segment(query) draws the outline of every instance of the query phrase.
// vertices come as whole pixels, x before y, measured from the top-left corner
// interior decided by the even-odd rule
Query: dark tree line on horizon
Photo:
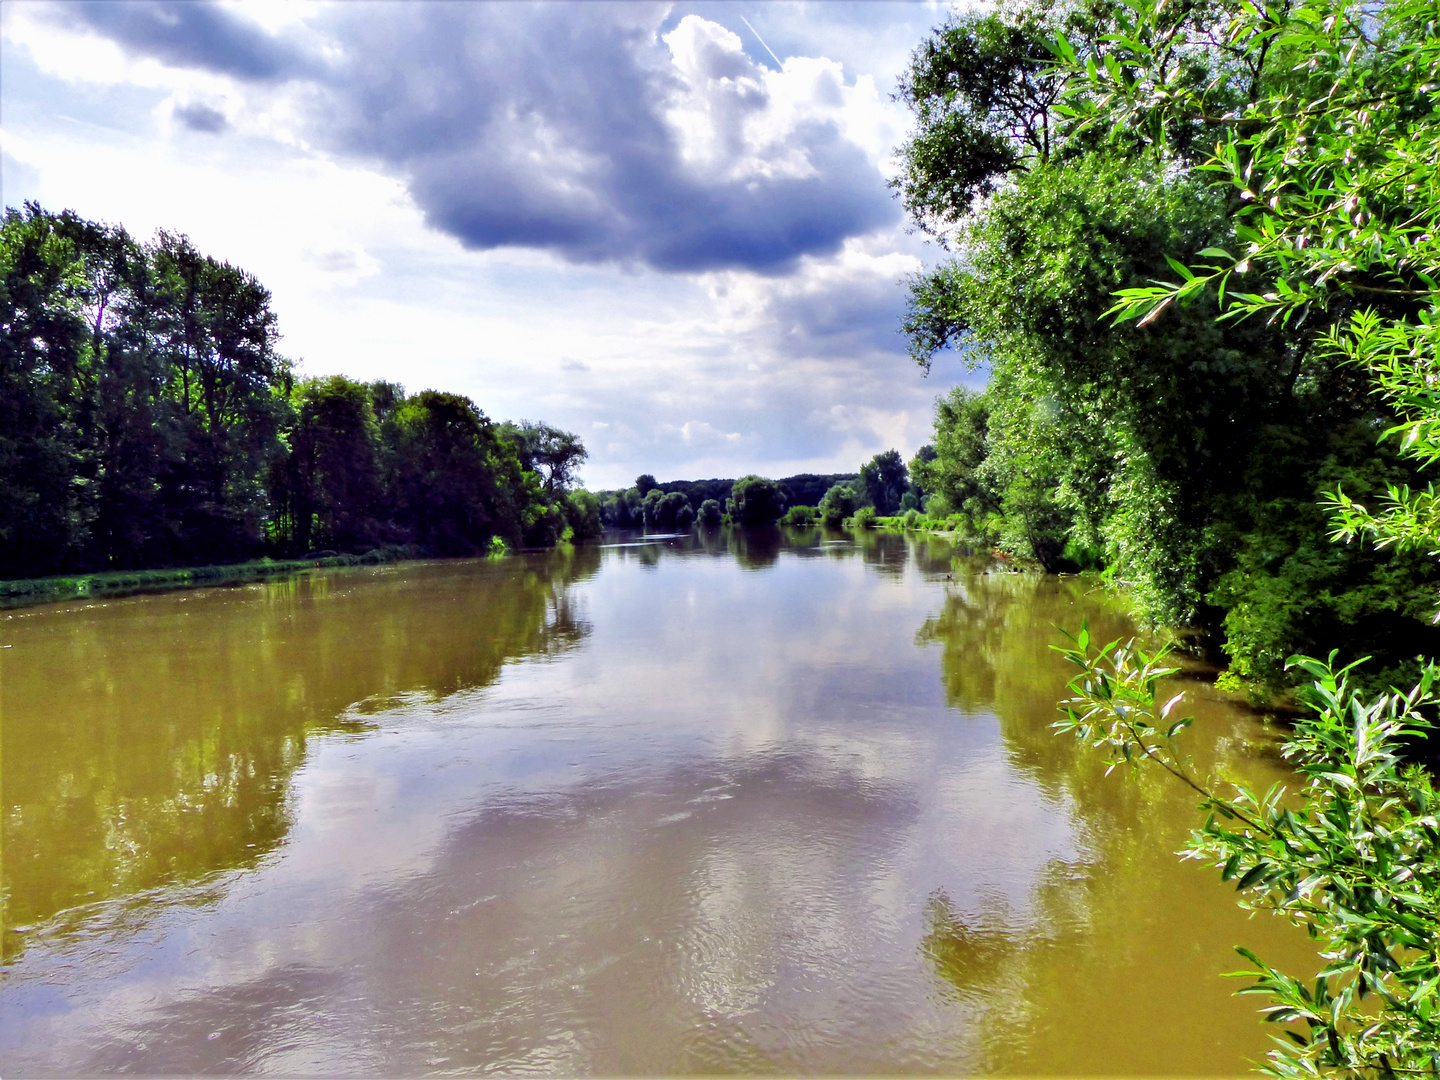
[[[496,424],[465,396],[430,390],[411,395],[392,382],[359,383],[341,376],[302,380],[276,348],[278,332],[267,289],[244,270],[202,254],[183,236],[162,231],[152,243],[137,243],[124,229],[85,220],[72,212],[50,213],[33,204],[7,210],[0,231],[0,577],[219,563],[329,549],[353,553],[394,546],[444,556],[485,552],[495,543],[543,545],[600,531],[598,499],[572,484],[585,450],[577,437],[539,423]]]
[[[914,484],[900,453],[892,449],[876,455],[856,473],[824,474],[799,474],[777,480],[751,475],[735,479],[657,482],[652,474],[641,474],[631,488],[599,492],[603,524],[617,528],[688,528],[694,523],[713,527],[727,521],[740,525],[805,524],[820,521],[835,528],[865,506],[882,517],[918,507],[924,492]],[[931,452],[928,446],[919,452],[922,460]]]

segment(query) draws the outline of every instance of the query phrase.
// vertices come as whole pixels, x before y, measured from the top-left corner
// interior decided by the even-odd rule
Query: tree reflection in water
[[[289,790],[310,739],[319,734],[366,730],[367,717],[415,695],[431,700],[492,683],[506,662],[525,655],[556,655],[577,646],[590,630],[574,609],[569,587],[595,574],[601,553],[581,546],[526,556],[522,573],[511,562],[344,569],[255,585],[17,611],[5,619],[28,630],[19,648],[5,651],[3,747],[4,835],[4,962],[12,962],[25,947],[26,929],[67,911],[82,921],[88,904],[199,881],[220,872],[252,866],[280,844],[292,826]]]

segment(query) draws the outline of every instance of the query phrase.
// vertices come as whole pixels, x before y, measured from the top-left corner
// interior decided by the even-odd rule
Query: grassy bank
[[[242,563],[158,569],[101,572],[86,574],[0,581],[0,608],[9,608],[76,598],[98,598],[208,586],[232,585],[301,573],[318,568],[379,564],[423,557],[425,553],[413,544],[374,549],[361,555],[327,553],[302,559],[279,560],[265,559]]]

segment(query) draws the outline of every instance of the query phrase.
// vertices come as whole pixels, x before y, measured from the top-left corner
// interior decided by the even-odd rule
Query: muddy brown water
[[[638,541],[510,558],[326,571],[283,582],[19,610],[0,617],[0,792],[4,811],[0,1075],[17,1076],[260,1074],[347,1076],[442,1074],[1235,1074],[1269,1047],[1254,997],[1234,997],[1237,943],[1303,975],[1316,967],[1304,937],[1272,916],[1248,918],[1212,871],[1173,856],[1197,820],[1192,796],[1159,776],[1106,776],[1097,754],[1049,730],[1066,675],[1055,629],[1088,619],[1099,635],[1129,629],[1114,600],[1081,580],[988,573],[938,540],[872,535],[860,543],[795,532]],[[1272,731],[1198,681],[1189,681],[1196,766],[1261,785],[1283,777]]]

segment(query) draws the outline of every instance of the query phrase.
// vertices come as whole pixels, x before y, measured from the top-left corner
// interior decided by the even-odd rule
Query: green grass
[[[113,597],[145,592],[156,592],[198,587],[237,584],[302,573],[318,568],[377,564],[421,557],[421,552],[412,545],[375,549],[362,555],[329,555],[317,558],[282,560],[263,559],[244,563],[175,568],[101,572],[86,574],[0,581],[0,609],[84,597]]]

